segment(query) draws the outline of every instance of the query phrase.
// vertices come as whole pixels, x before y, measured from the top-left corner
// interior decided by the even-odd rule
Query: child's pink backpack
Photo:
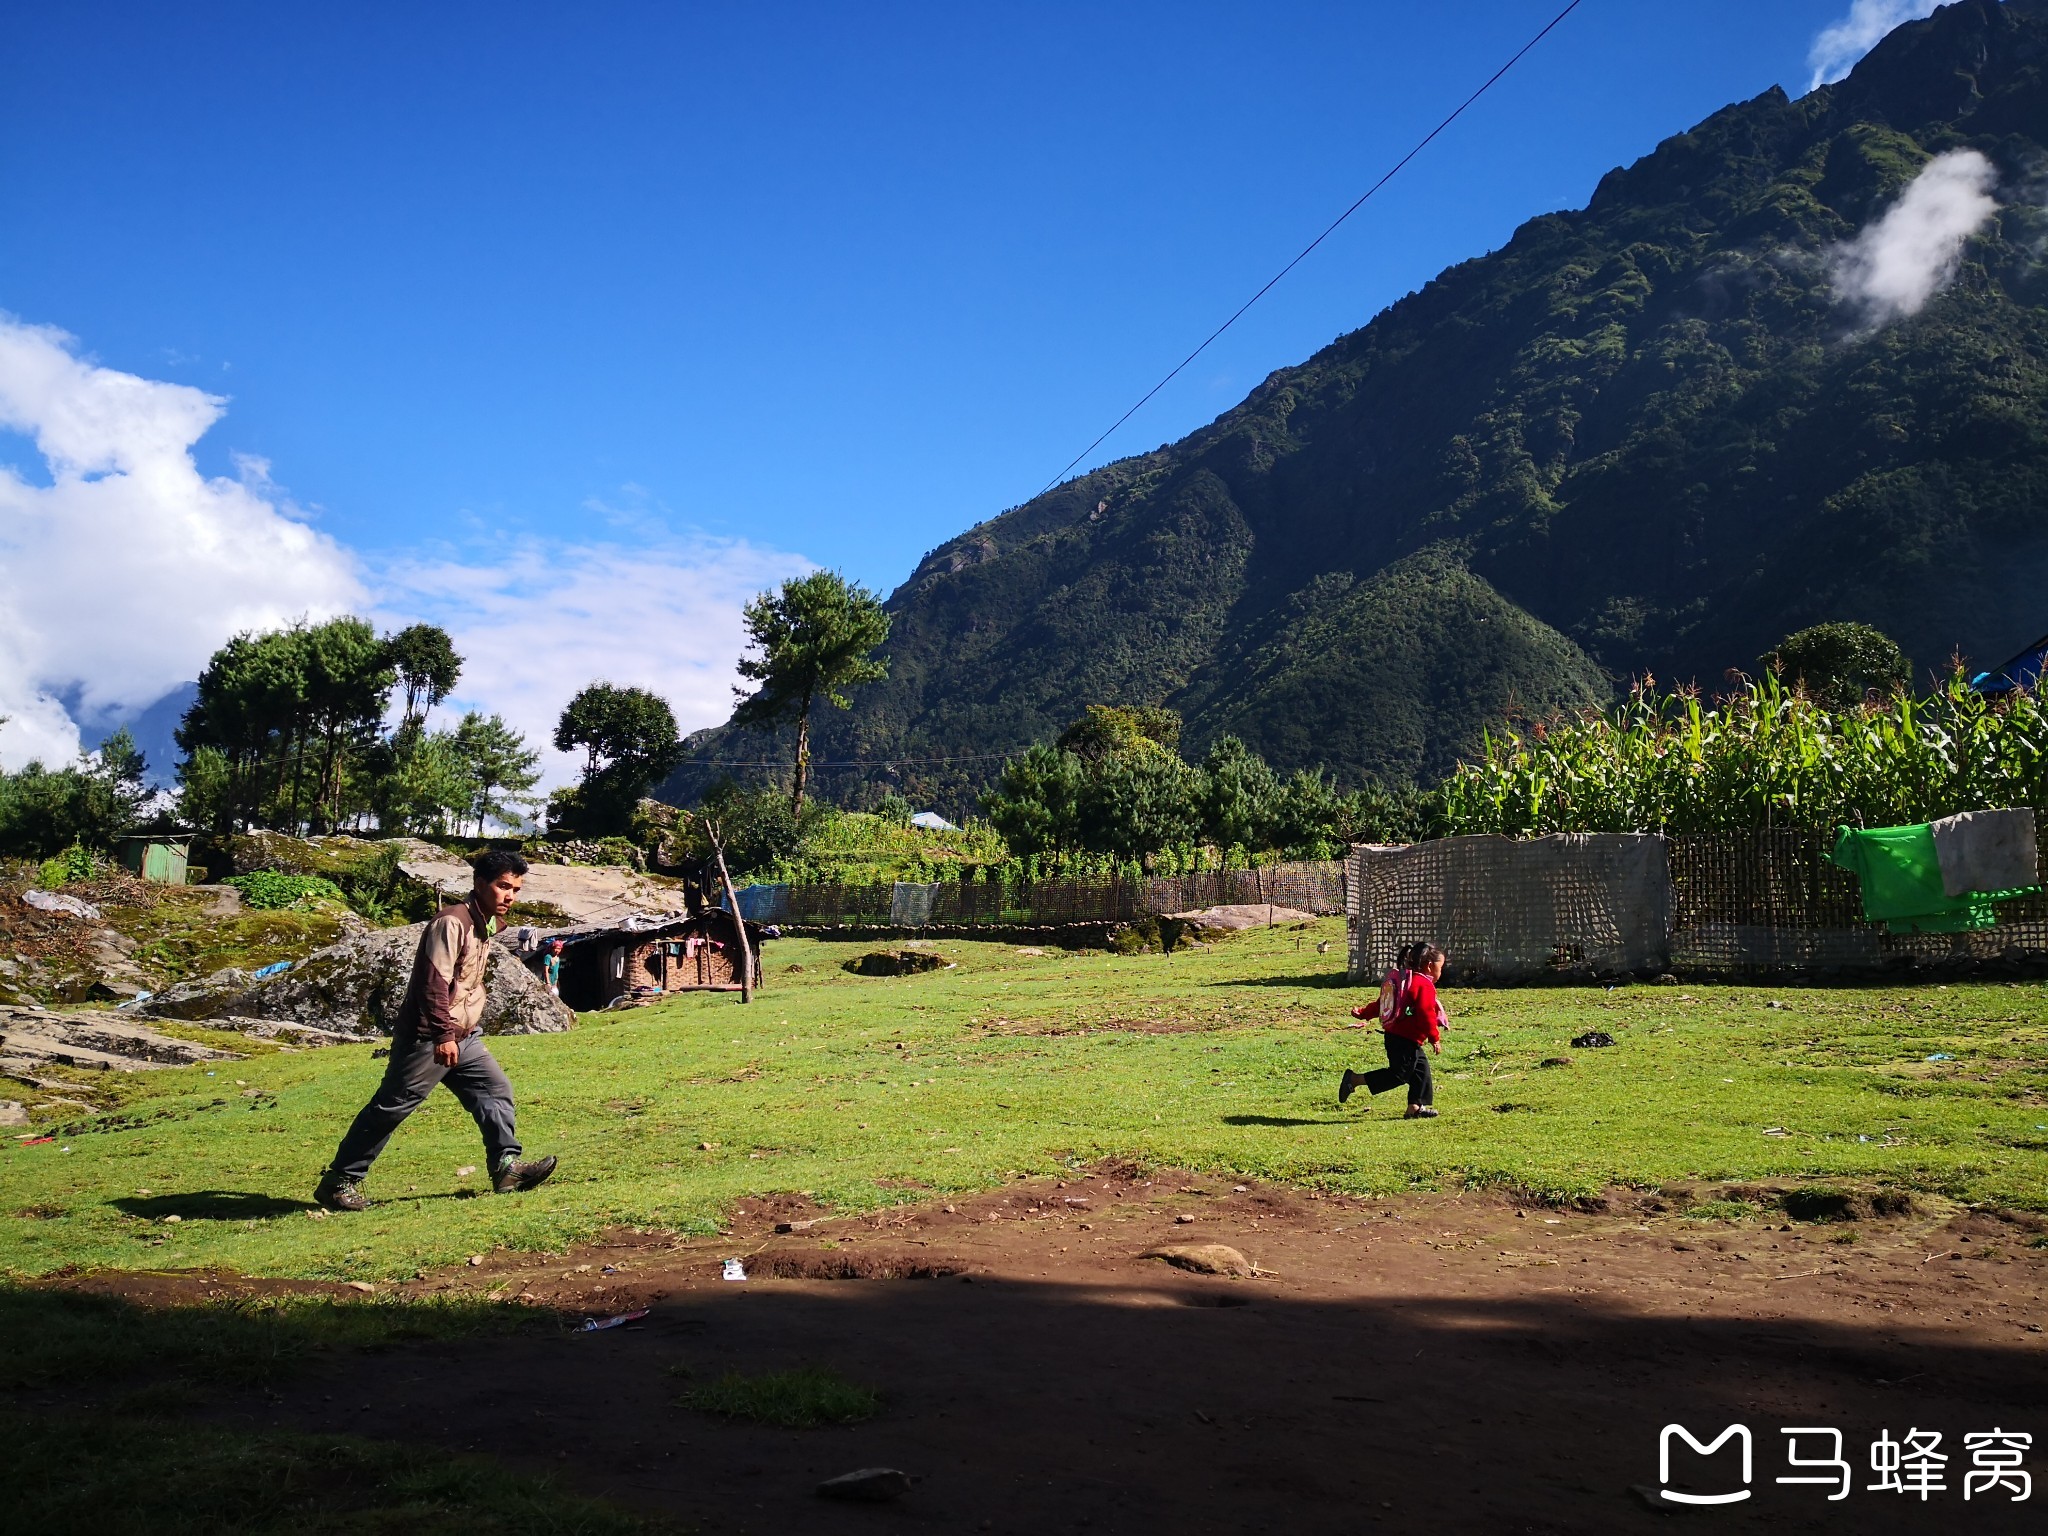
[[[1388,969],[1383,978],[1378,1000],[1378,1018],[1384,1026],[1395,1019],[1408,987],[1410,972],[1397,966]]]

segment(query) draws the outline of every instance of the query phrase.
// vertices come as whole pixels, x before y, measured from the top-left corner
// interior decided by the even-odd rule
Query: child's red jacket
[[[1398,996],[1394,1018],[1379,1020],[1384,1032],[1410,1039],[1419,1044],[1436,1044],[1439,1040],[1444,1017],[1433,978],[1419,972],[1409,972]],[[1376,1001],[1354,1010],[1355,1017],[1369,1020],[1378,1016],[1380,1004]]]

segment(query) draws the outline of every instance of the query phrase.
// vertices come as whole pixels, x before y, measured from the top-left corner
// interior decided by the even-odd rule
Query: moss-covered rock
[[[366,933],[319,950],[281,974],[258,979],[247,970],[232,968],[164,990],[141,1005],[150,1016],[200,1021],[248,1018],[289,1021],[369,1037],[390,1033],[406,989],[424,923]],[[510,950],[494,944],[486,967],[485,1034],[560,1032],[572,1026],[575,1017]]]

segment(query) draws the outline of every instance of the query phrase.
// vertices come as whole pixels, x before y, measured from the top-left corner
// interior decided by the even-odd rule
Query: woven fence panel
[[[1671,890],[1664,838],[1643,834],[1567,834],[1522,841],[1495,836],[1459,837],[1401,847],[1361,847],[1353,851],[1350,974],[1361,983],[1381,974],[1405,943],[1427,939],[1448,951],[1447,979],[1469,983],[1521,982],[1549,977],[1590,977],[1660,971],[1669,965]]]
[[[798,925],[903,927],[1098,926],[1221,905],[1270,904],[1327,916],[1345,911],[1346,865],[1335,860],[1128,881],[1049,880],[1008,886],[991,882],[944,882],[933,884],[790,884],[775,902],[776,920]]]
[[[1693,972],[1729,976],[1874,971],[1902,962],[2036,961],[2048,957],[2048,898],[2036,896],[1998,904],[1994,927],[1961,934],[1889,934],[1863,919],[1858,880],[1829,861],[1833,835],[1793,830],[1761,830],[1680,838],[1672,840],[1673,964]]]

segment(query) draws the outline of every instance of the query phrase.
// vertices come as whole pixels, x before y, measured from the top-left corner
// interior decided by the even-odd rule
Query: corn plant
[[[1849,709],[1830,708],[1766,676],[1728,697],[1708,701],[1693,689],[1661,692],[1647,679],[1613,709],[1561,716],[1486,738],[1480,759],[1461,765],[1440,789],[1443,831],[1531,836],[1553,832],[1655,830],[1673,834],[1779,826],[1828,831],[1839,825],[1894,825],[1928,820],[1966,810],[2020,806],[2048,809],[2048,709],[2030,692],[1992,699],[1972,691],[1960,672],[1928,697],[1896,696]]]

